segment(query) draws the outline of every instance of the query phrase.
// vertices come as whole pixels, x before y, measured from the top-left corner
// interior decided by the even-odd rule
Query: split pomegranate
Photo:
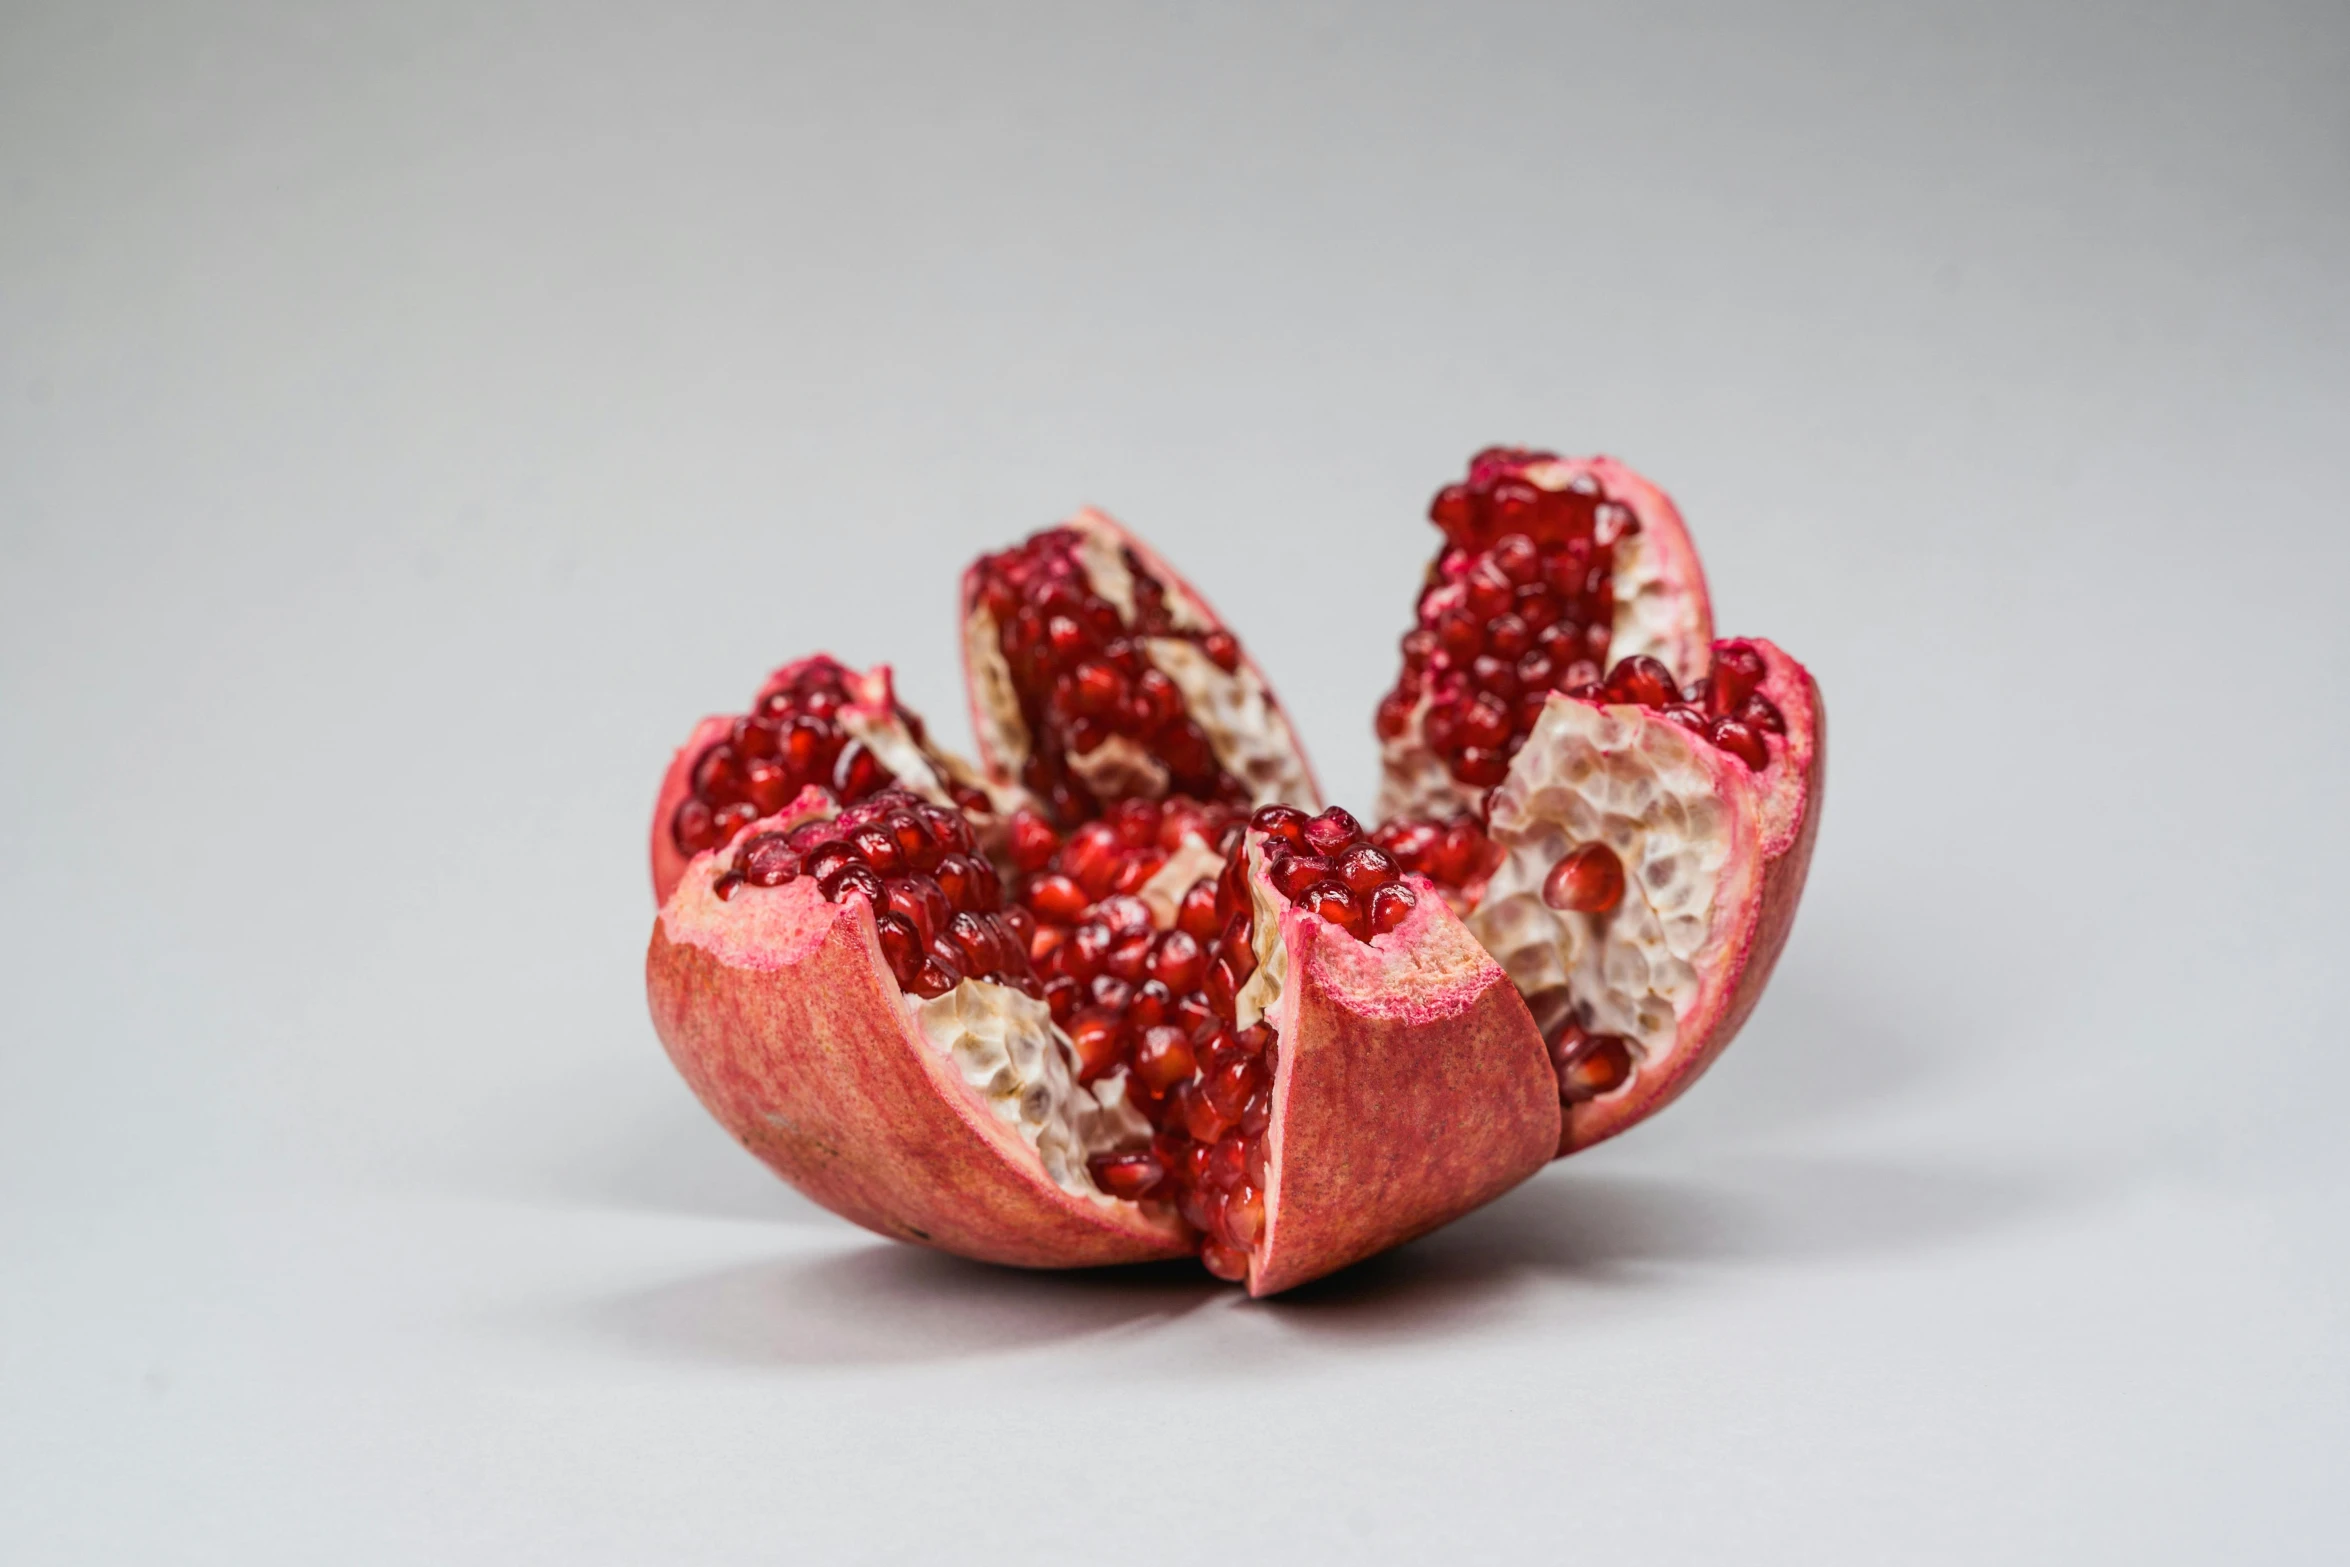
[[[1444,536],[1377,723],[1385,764],[1378,826],[1324,808],[1288,718],[1238,640],[1162,557],[1090,510],[975,564],[963,577],[964,657],[982,768],[942,752],[893,696],[886,667],[861,674],[820,656],[778,670],[748,714],[704,721],[673,762],[656,810],[652,859],[662,907],[646,970],[657,1030],[696,1093],[748,1147],[822,1203],[881,1232],[987,1260],[1056,1267],[1195,1252],[1211,1272],[1271,1294],[1422,1232],[1503,1191],[1546,1160],[1622,1131],[1676,1096],[1718,1054],[1753,1006],[1788,932],[1816,834],[1825,751],[1817,689],[1801,666],[1761,640],[1713,642],[1703,576],[1673,503],[1621,463],[1493,447],[1430,508]]]

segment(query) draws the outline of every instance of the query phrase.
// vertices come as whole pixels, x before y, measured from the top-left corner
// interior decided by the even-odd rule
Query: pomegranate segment
[[[1195,1243],[1166,1203],[1136,1203],[1093,1179],[1094,1157],[1145,1147],[1150,1129],[1123,1099],[1120,1083],[1081,1084],[1044,1003],[1000,982],[968,976],[935,995],[908,994],[895,977],[868,879],[877,875],[868,859],[814,871],[825,848],[797,835],[811,825],[837,831],[828,802],[814,797],[814,811],[763,819],[734,851],[697,855],[664,905],[647,954],[647,986],[656,1032],[699,1099],[745,1146],[815,1201],[879,1233],[980,1259],[1034,1267],[1080,1266],[1182,1255]],[[914,814],[911,807],[889,800],[865,828]],[[774,870],[798,841],[807,855],[794,875]]]
[[[1403,669],[1375,713],[1385,761],[1380,813],[1383,819],[1481,814],[1483,794],[1501,783],[1549,694],[1596,682],[1615,659],[1637,653],[1691,674],[1702,664],[1711,624],[1703,576],[1677,512],[1663,493],[1612,459],[1562,459],[1548,452],[1495,446],[1472,458],[1466,479],[1440,489],[1429,512],[1446,539],[1428,570],[1413,626],[1402,639]]]
[[[965,667],[983,764],[1000,783],[1018,782],[1035,799],[1046,822],[1064,830],[1098,816],[1106,802],[1173,796],[1242,809],[1273,802],[1318,805],[1313,779],[1286,716],[1234,636],[1171,568],[1110,519],[1089,510],[1008,550],[980,558],[964,576]]]
[[[1604,682],[1551,698],[1491,804],[1489,829],[1503,856],[1469,922],[1525,995],[1549,1043],[1566,1115],[1561,1154],[1613,1135],[1670,1102],[1721,1052],[1758,998],[1791,924],[1816,832],[1823,773],[1819,697],[1807,672],[1766,641],[1719,643],[1710,675],[1678,689],[1650,662],[1626,658]]]
[[[821,653],[785,666],[773,673],[745,715],[705,719],[676,754],[657,798],[651,849],[656,902],[664,902],[693,855],[724,846],[753,821],[780,811],[810,788],[841,804],[853,804],[886,787],[902,786],[937,804],[958,806],[986,823],[996,813],[995,801],[970,766],[931,744],[920,719],[895,701],[888,666],[860,673]]]

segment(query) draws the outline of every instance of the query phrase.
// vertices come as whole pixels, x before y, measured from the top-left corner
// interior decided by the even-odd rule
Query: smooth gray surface
[[[2350,1556],[2342,826],[2350,342],[2350,12],[2332,6],[1855,8],[1185,9],[806,10],[414,5],[8,8],[0,41],[0,1366],[0,1556],[12,1562],[925,1561],[2322,1562]],[[1429,544],[1424,496],[1490,438],[1618,452],[1674,490],[1704,547],[1725,629],[1770,634],[1813,664],[1833,706],[1835,783],[1808,904],[1775,988],[1736,1051],[1676,1113],[1417,1246],[1271,1307],[1174,1273],[1108,1281],[1014,1277],[872,1243],[774,1184],[705,1120],[664,1062],[642,1014],[643,814],[671,744],[801,650],[898,661],[910,699],[959,734],[949,593],[959,561],[1090,499],[1125,515],[1190,570],[1279,679],[1336,794],[1369,803],[1369,717]]]

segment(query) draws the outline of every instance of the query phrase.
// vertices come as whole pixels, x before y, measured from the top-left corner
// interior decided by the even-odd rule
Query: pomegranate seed
[[[799,857],[782,834],[766,833],[747,840],[735,856],[734,869],[745,880],[759,887],[774,887],[785,883],[797,876],[800,866]]]
[[[843,801],[853,801],[863,798],[891,780],[892,776],[860,742],[852,741],[841,752],[834,768],[834,790]]]
[[[1093,902],[1086,892],[1065,875],[1051,874],[1042,876],[1031,882],[1025,894],[1025,903],[1039,918],[1056,923],[1067,923],[1080,917]]]
[[[1359,821],[1342,808],[1331,807],[1305,824],[1302,830],[1309,846],[1315,853],[1325,858],[1330,858],[1346,847],[1361,840],[1363,835]]]
[[[715,809],[749,798],[747,784],[732,747],[722,742],[706,750],[696,765],[693,776],[695,793]]]
[[[1439,490],[1430,504],[1429,517],[1449,538],[1464,544],[1469,543],[1474,530],[1475,500],[1468,486],[1456,483]]]
[[[1247,1254],[1212,1239],[1203,1248],[1201,1254],[1202,1264],[1215,1276],[1233,1282],[1245,1281],[1248,1271]]]
[[[1268,865],[1268,877],[1278,892],[1293,901],[1301,897],[1306,888],[1330,875],[1331,866],[1317,855],[1282,855]]]
[[[1135,1051],[1132,1069],[1136,1078],[1155,1093],[1163,1093],[1196,1072],[1196,1063],[1189,1038],[1182,1030],[1170,1024],[1146,1028]]]
[[[1629,1039],[1614,1034],[1587,1034],[1557,1055],[1562,1099],[1574,1104],[1620,1088],[1631,1077],[1633,1065]]]
[[[1221,1228],[1223,1237],[1237,1250],[1244,1252],[1254,1247],[1263,1235],[1265,1214],[1261,1193],[1251,1185],[1243,1184],[1234,1188],[1223,1208]]]
[[[1261,807],[1252,814],[1249,823],[1250,827],[1299,851],[1306,850],[1307,844],[1303,829],[1309,819],[1306,813],[1292,806],[1276,804]]]
[[[733,894],[743,883],[744,878],[732,872],[727,872],[715,878],[712,884],[712,894],[721,902],[730,901]]]
[[[911,987],[925,962],[924,946],[915,927],[909,920],[895,913],[882,913],[875,916],[876,930],[884,957],[901,987]]]
[[[1095,1157],[1089,1161],[1089,1168],[1097,1185],[1107,1194],[1128,1201],[1138,1200],[1150,1194],[1165,1177],[1164,1167],[1149,1152]]]
[[[1185,893],[1179,904],[1176,919],[1176,927],[1200,943],[1211,942],[1221,929],[1221,917],[1218,912],[1216,883],[1213,879],[1204,878],[1194,883]]]
[[[1680,693],[1670,674],[1660,662],[1646,655],[1634,655],[1619,662],[1607,677],[1605,684],[1610,701],[1648,706],[1660,706],[1679,701]]]
[[[1079,1081],[1084,1084],[1094,1081],[1115,1067],[1118,1061],[1120,1028],[1117,1020],[1097,1013],[1088,1013],[1078,1017],[1067,1029],[1079,1061]]]
[[[1713,677],[1715,689],[1720,693],[1721,711],[1731,712],[1759,687],[1765,675],[1763,658],[1751,646],[1733,643],[1718,646],[1715,651]]]
[[[1351,891],[1359,895],[1367,895],[1380,886],[1393,880],[1398,872],[1397,864],[1387,853],[1368,842],[1348,847],[1333,863],[1334,876]]]
[[[1734,719],[1718,719],[1705,733],[1716,746],[1741,760],[1750,770],[1761,771],[1769,764],[1769,752],[1761,736],[1746,725]]]
[[[935,955],[919,970],[910,988],[926,999],[933,999],[955,988],[962,977],[954,966],[943,963]]]
[[[1546,877],[1541,891],[1544,902],[1556,910],[1604,913],[1619,906],[1626,886],[1622,864],[1616,854],[1601,842],[1585,844],[1560,857]]]
[[[1507,776],[1509,759],[1505,752],[1479,747],[1470,747],[1464,749],[1454,760],[1452,771],[1461,782],[1482,788],[1498,786]]]
[[[1494,619],[1487,628],[1484,642],[1490,654],[1504,660],[1516,660],[1532,646],[1532,635],[1523,619],[1516,614],[1505,612]]]
[[[1500,700],[1481,692],[1477,699],[1467,706],[1461,717],[1461,733],[1467,746],[1488,749],[1499,747],[1509,738],[1511,724],[1507,709]]]
[[[1209,632],[1200,639],[1200,647],[1210,660],[1227,673],[1236,672],[1240,661],[1240,651],[1236,639],[1228,632],[1219,630]]]
[[[1261,1084],[1259,1069],[1252,1058],[1242,1056],[1225,1063],[1204,1077],[1199,1090],[1216,1108],[1236,1122],[1250,1097]]]
[[[1474,822],[1464,820],[1447,827],[1439,844],[1432,854],[1428,875],[1451,886],[1464,886],[1483,872],[1487,846],[1483,833]]]
[[[1195,988],[1206,971],[1206,956],[1197,939],[1183,929],[1176,929],[1159,936],[1149,959],[1149,973],[1172,992],[1180,994]]]
[[[1409,885],[1401,882],[1389,882],[1374,889],[1369,895],[1368,920],[1373,933],[1389,933],[1402,923],[1416,905],[1416,894]]]
[[[715,812],[712,821],[715,839],[721,843],[730,842],[736,834],[757,820],[760,813],[755,805],[747,800],[723,807]]]
[[[680,851],[690,856],[715,846],[717,842],[710,808],[700,800],[689,797],[680,803],[673,818],[672,829],[673,840]]]
[[[1360,938],[1367,932],[1361,906],[1345,886],[1334,880],[1320,880],[1308,887],[1295,901],[1299,907]]]
[[[1032,873],[1042,869],[1060,848],[1059,835],[1033,811],[1024,807],[1014,812],[1009,824],[1009,854],[1016,868]]]
[[[1782,735],[1786,733],[1784,720],[1777,707],[1760,693],[1748,696],[1739,706],[1735,715],[1738,721],[1755,731]]]

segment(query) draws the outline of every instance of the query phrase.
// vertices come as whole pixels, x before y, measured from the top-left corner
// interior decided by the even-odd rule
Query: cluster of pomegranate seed
[[[1147,1149],[1097,1157],[1090,1165],[1098,1185],[1117,1198],[1171,1202],[1202,1235],[1205,1264],[1222,1278],[1239,1279],[1263,1226],[1263,1133],[1270,1119],[1271,1027],[1237,1025],[1234,1001],[1255,968],[1252,905],[1235,873],[1245,821],[1233,807],[1179,799],[1120,801],[1064,838],[1034,812],[1016,812],[1010,824],[1010,853],[1021,876],[1019,899],[1034,921],[1030,952],[1046,1000],[1075,1047],[1082,1082],[1125,1067],[1129,1098],[1155,1130]],[[1224,875],[1196,879],[1178,900],[1172,926],[1159,930],[1140,893],[1188,838],[1213,848],[1227,862]]]
[[[1501,856],[1475,817],[1463,817],[1448,822],[1399,817],[1382,823],[1371,832],[1371,841],[1390,856],[1404,872],[1418,874],[1448,888],[1463,889],[1492,872]]]
[[[1568,690],[1567,695],[1590,700],[1646,706],[1742,761],[1751,770],[1762,771],[1771,761],[1764,734],[1785,734],[1785,721],[1775,705],[1758,690],[1765,673],[1763,659],[1749,646],[1737,642],[1716,645],[1712,673],[1681,689],[1661,662],[1641,654],[1621,660],[1603,682],[1593,682]]]
[[[1416,905],[1417,895],[1402,878],[1406,869],[1395,856],[1367,837],[1356,817],[1336,806],[1314,817],[1285,804],[1259,808],[1250,825],[1264,833],[1267,878],[1283,897],[1361,940],[1395,929]]]
[[[1097,817],[1101,805],[1069,766],[1069,756],[1089,754],[1114,734],[1132,740],[1159,760],[1170,773],[1169,793],[1204,800],[1243,804],[1247,790],[1220,766],[1204,730],[1187,713],[1180,689],[1147,658],[1142,638],[1178,638],[1195,642],[1209,659],[1228,672],[1239,668],[1240,649],[1229,632],[1179,630],[1172,622],[1163,585],[1130,549],[1124,552],[1134,591],[1133,622],[1091,588],[1079,554],[1079,537],[1073,529],[1056,527],[978,563],[978,598],[993,618],[1033,747],[1021,777],[1052,823],[1065,827]]]
[[[746,838],[735,850],[728,868],[713,882],[714,895],[727,900],[742,886],[775,887],[809,875],[827,899],[838,904],[851,890],[862,894],[872,907],[881,949],[900,987],[926,998],[942,995],[966,977],[991,980],[1040,999],[1046,994],[1029,961],[1034,919],[1024,907],[1005,905],[997,871],[977,848],[969,823],[960,812],[931,803],[903,790],[889,788],[851,805],[836,817]]]
[[[783,808],[808,784],[826,788],[841,802],[856,802],[897,779],[863,744],[849,737],[836,720],[839,711],[853,703],[847,667],[820,655],[781,671],[754,703],[750,713],[735,720],[730,737],[707,748],[695,762],[690,793],[677,807],[670,829],[679,851],[690,855],[722,845],[749,823]]]
[[[1430,516],[1448,539],[1429,571],[1414,626],[1402,639],[1403,670],[1376,712],[1381,739],[1400,738],[1423,695],[1430,701],[1422,736],[1458,781],[1478,787],[1499,785],[1549,693],[1596,681],[1605,664],[1614,620],[1613,571],[1615,544],[1639,526],[1630,509],[1607,499],[1595,478],[1582,474],[1566,490],[1546,490],[1523,477],[1529,465],[1555,460],[1549,453],[1497,446],[1473,457],[1466,481],[1445,486],[1431,503]]]

